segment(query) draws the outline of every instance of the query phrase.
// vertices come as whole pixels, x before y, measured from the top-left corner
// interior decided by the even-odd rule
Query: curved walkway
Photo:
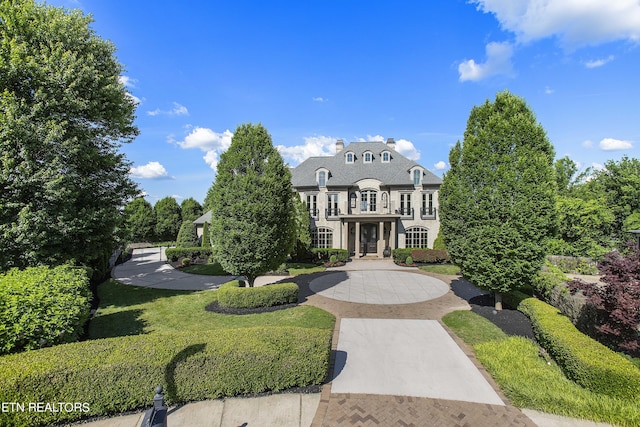
[[[465,299],[480,292],[459,277],[428,274],[415,269],[400,267],[387,260],[357,260],[328,272],[287,278],[299,284],[302,303],[322,308],[336,315],[332,352],[330,381],[324,385],[320,395],[279,395],[250,399],[227,399],[192,403],[170,410],[169,423],[173,426],[227,426],[248,425],[274,426],[415,425],[467,426],[471,425],[558,426],[590,426],[603,425],[518,409],[509,405],[493,380],[475,358],[473,351],[444,327],[439,318],[451,311],[470,308]],[[160,258],[159,250],[135,251],[133,260],[115,268],[113,275],[119,281],[133,285],[177,289],[214,289],[234,276],[219,277],[190,275],[173,269]],[[87,424],[95,426],[138,426],[141,414],[136,414]],[[267,276],[269,283],[279,279]]]

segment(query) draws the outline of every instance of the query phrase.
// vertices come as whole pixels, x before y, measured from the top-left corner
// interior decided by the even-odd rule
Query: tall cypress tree
[[[262,125],[242,124],[236,129],[229,149],[221,155],[216,178],[210,191],[212,216],[210,232],[215,258],[225,270],[232,274],[246,276],[251,287],[258,275],[277,268],[284,261],[291,250],[294,239],[295,227],[292,197],[291,174],[279,153],[273,146],[271,137]]]
[[[496,296],[496,307],[501,309],[501,293],[529,284],[542,265],[546,254],[546,240],[552,235],[556,225],[555,194],[556,188],[553,166],[554,150],[543,129],[523,99],[506,91],[498,94],[495,100],[473,108],[469,117],[463,143],[458,142],[449,154],[451,169],[445,174],[440,192],[441,225],[447,247],[454,263],[460,267],[465,277],[479,287],[493,291]]]

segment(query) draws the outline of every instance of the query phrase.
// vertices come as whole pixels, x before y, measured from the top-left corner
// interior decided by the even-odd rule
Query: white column
[[[391,222],[390,235],[390,246],[391,250],[395,249],[396,247],[396,225],[397,219],[394,218]]]
[[[360,222],[356,220],[355,225],[355,251],[354,258],[360,258]]]
[[[383,258],[384,244],[384,222],[380,221],[379,224],[378,236],[377,249],[377,254],[378,258]]]

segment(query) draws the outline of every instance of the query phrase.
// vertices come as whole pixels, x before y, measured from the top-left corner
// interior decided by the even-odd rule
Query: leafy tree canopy
[[[180,207],[174,198],[169,196],[157,201],[154,207],[154,211],[156,218],[156,227],[155,229],[157,238],[163,241],[172,241],[176,239],[182,222],[181,217],[181,211]]]
[[[305,202],[303,202],[297,194],[292,195],[295,212],[295,225],[296,231],[295,236],[295,240],[292,252],[292,258],[302,261],[310,258],[312,255],[310,250],[312,242],[311,235],[309,210]]]
[[[119,80],[123,69],[114,56],[115,48],[111,43],[100,38],[90,27],[91,19],[78,11],[69,11],[28,0],[0,1],[0,194],[0,269],[41,264],[57,265],[70,261],[91,266],[99,275],[106,271],[109,256],[116,243],[114,231],[121,220],[121,208],[137,191],[128,174],[130,164],[118,150],[122,143],[130,142],[138,133],[134,120],[135,104]]]
[[[236,128],[230,148],[221,155],[216,178],[210,191],[211,197],[212,221],[210,229],[215,258],[228,273],[246,276],[251,286],[258,275],[277,268],[286,258],[291,251],[295,236],[294,211],[292,197],[291,174],[279,153],[273,146],[271,137],[262,125],[244,124]]]
[[[126,237],[129,242],[138,242],[153,241],[155,237],[155,223],[156,225],[155,214],[152,205],[143,198],[138,197],[127,204],[124,209]]]
[[[203,213],[203,209],[199,202],[197,202],[194,198],[190,197],[191,198],[184,199],[180,205],[181,209],[182,221],[192,221],[200,217]]]
[[[449,155],[451,169],[445,174],[440,192],[441,225],[446,244],[453,262],[460,267],[465,277],[478,286],[500,293],[529,284],[542,265],[546,250],[546,241],[556,225],[555,195],[556,187],[552,166],[554,151],[543,128],[536,120],[534,114],[522,99],[508,92],[500,92],[494,101],[473,108],[469,117],[463,143],[458,142]]]

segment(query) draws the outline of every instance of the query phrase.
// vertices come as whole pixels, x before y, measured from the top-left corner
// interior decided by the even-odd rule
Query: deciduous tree
[[[221,155],[216,177],[211,190],[212,223],[210,229],[215,258],[225,270],[232,274],[246,276],[251,287],[258,275],[275,269],[285,261],[292,248],[295,233],[294,210],[292,199],[291,174],[279,153],[273,146],[271,137],[262,125],[242,124],[236,129],[229,149]]]
[[[180,205],[181,209],[182,221],[192,221],[200,217],[203,213],[203,209],[199,202],[194,199],[195,198],[189,197],[191,198],[184,199]]]
[[[493,291],[496,296],[496,306],[500,309],[500,294],[531,283],[544,262],[547,240],[556,225],[555,194],[555,178],[552,167],[554,152],[545,132],[524,100],[506,91],[497,95],[495,100],[473,108],[469,117],[463,143],[458,142],[449,154],[451,169],[445,174],[440,192],[441,227],[452,262],[460,267],[465,277],[477,286]]]
[[[180,207],[173,197],[166,197],[155,203],[154,210],[156,218],[156,237],[162,241],[172,241],[176,239],[182,222],[181,217],[181,212]]]
[[[153,241],[155,237],[155,227],[156,223],[154,210],[151,204],[141,197],[138,197],[127,204],[124,209],[125,223],[126,239],[130,242],[138,242]]]
[[[113,44],[100,38],[90,26],[91,18],[78,11],[70,11],[29,0],[0,1],[0,195],[0,269],[41,264],[56,265],[71,261],[93,267],[97,275],[103,274],[108,266],[108,259],[116,243],[114,231],[121,220],[121,208],[137,191],[128,174],[131,165],[119,151],[122,143],[130,142],[138,133],[134,120],[135,103],[120,82],[122,67],[115,57]]]

